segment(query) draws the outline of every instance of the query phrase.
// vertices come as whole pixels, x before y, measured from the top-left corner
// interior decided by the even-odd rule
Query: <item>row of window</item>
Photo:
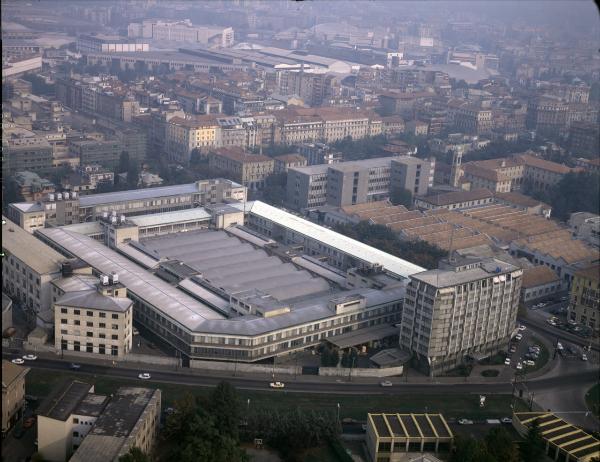
[[[81,310],[77,309],[72,309],[72,314],[77,315],[81,315]],[[91,317],[93,317],[95,312],[93,311],[87,310],[86,312],[86,316]],[[69,309],[67,308],[61,308],[61,313],[63,314],[67,314],[69,313]],[[119,319],[119,314],[116,313],[112,313],[111,316],[112,319]],[[99,312],[98,315],[101,318],[106,318],[106,312]],[[67,324],[66,320],[61,320],[61,322]],[[89,326],[92,323],[88,323]]]

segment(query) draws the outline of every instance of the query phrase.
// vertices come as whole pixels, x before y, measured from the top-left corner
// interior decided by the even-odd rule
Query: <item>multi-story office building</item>
[[[290,168],[288,172],[287,193],[287,202],[290,207],[298,210],[329,204],[337,207],[381,200],[389,197],[391,188],[408,189],[411,193],[427,191],[433,183],[434,162],[418,159],[407,156],[375,158],[349,162],[342,162],[329,165],[325,164],[298,168]]]
[[[600,327],[600,265],[596,264],[580,270],[575,273],[571,290],[571,298],[569,308],[569,319],[588,327],[597,332]]]
[[[206,180],[200,180],[194,183],[99,194],[92,194],[81,197],[76,192],[51,194],[41,201],[24,203],[14,203],[9,205],[8,216],[11,220],[30,232],[43,226],[61,226],[69,224],[97,220],[105,214],[116,212],[120,215],[125,213],[128,217],[153,213],[160,213],[193,208],[197,206],[232,201],[246,201],[246,187],[233,181],[221,178]]]
[[[465,259],[445,263],[438,269],[411,275],[405,298],[400,331],[400,347],[416,355],[419,367],[431,375],[452,369],[466,362],[483,358],[505,349],[515,328],[521,285],[522,269],[494,258],[482,260]]]
[[[213,171],[222,173],[232,178],[252,190],[263,189],[266,179],[274,170],[274,159],[264,155],[248,153],[241,148],[235,147],[229,148],[222,148],[214,150],[209,153],[209,168]]]
[[[126,38],[118,36],[108,36],[96,35],[92,36],[88,35],[80,35],[77,39],[77,48],[80,53],[85,54],[92,52],[112,53],[135,52],[147,52],[150,48],[149,43],[141,40],[137,40],[130,38]]]
[[[70,150],[73,155],[79,157],[80,165],[93,164],[99,164],[109,168],[118,167],[123,146],[118,140],[100,140],[88,139],[84,140],[74,141],[70,142]]]
[[[391,165],[390,190],[405,190],[410,191],[412,195],[426,195],[430,187],[433,187],[433,183],[435,167],[435,157],[428,160],[408,156],[404,156],[396,159],[392,160]]]
[[[51,281],[61,276],[61,263],[65,260],[64,256],[54,250],[3,216],[2,235],[2,249],[4,255],[2,259],[2,283],[3,291],[21,304],[28,316],[28,320],[33,323],[51,309]]]
[[[2,437],[4,438],[7,433],[21,418],[25,403],[25,378],[30,369],[25,367],[16,365],[7,360],[2,359]]]
[[[176,21],[168,21],[153,19],[148,19],[138,23],[131,23],[128,27],[128,37],[135,37],[150,38],[157,41],[166,41],[198,43],[204,45],[227,48],[233,46],[234,42],[234,30],[230,27],[225,28],[204,26],[194,26],[190,20]]]
[[[114,275],[101,276],[98,286],[90,289],[66,293],[56,300],[54,304],[55,346],[57,351],[62,350],[78,351],[124,358],[132,347],[132,338],[133,302],[126,296],[127,290]]]

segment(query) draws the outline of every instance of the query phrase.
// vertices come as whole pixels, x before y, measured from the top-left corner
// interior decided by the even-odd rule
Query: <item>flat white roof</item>
[[[210,219],[210,214],[203,208],[195,208],[186,210],[175,211],[157,214],[157,213],[130,217],[127,219],[142,228],[147,227],[165,225],[169,224],[189,222],[201,220],[206,220]]]
[[[260,201],[255,201],[250,205],[246,203],[246,210],[255,215],[278,224],[292,230],[297,233],[319,241],[328,246],[336,249],[359,260],[372,264],[380,264],[389,272],[399,276],[407,278],[413,274],[425,271],[424,268],[394,256],[336,232]]]

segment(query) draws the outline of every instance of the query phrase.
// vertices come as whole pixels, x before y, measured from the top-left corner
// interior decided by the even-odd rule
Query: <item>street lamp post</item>
[[[337,420],[339,426],[340,423],[340,405],[338,401],[337,406]]]

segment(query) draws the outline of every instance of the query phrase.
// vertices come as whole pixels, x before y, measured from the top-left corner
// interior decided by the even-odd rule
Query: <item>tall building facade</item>
[[[463,259],[459,261],[441,263],[440,269],[426,271],[412,275],[406,293],[400,330],[400,346],[414,355],[418,367],[432,376],[457,367],[467,362],[484,358],[506,348],[515,327],[521,286],[522,270],[516,266],[491,258],[484,260]]]

